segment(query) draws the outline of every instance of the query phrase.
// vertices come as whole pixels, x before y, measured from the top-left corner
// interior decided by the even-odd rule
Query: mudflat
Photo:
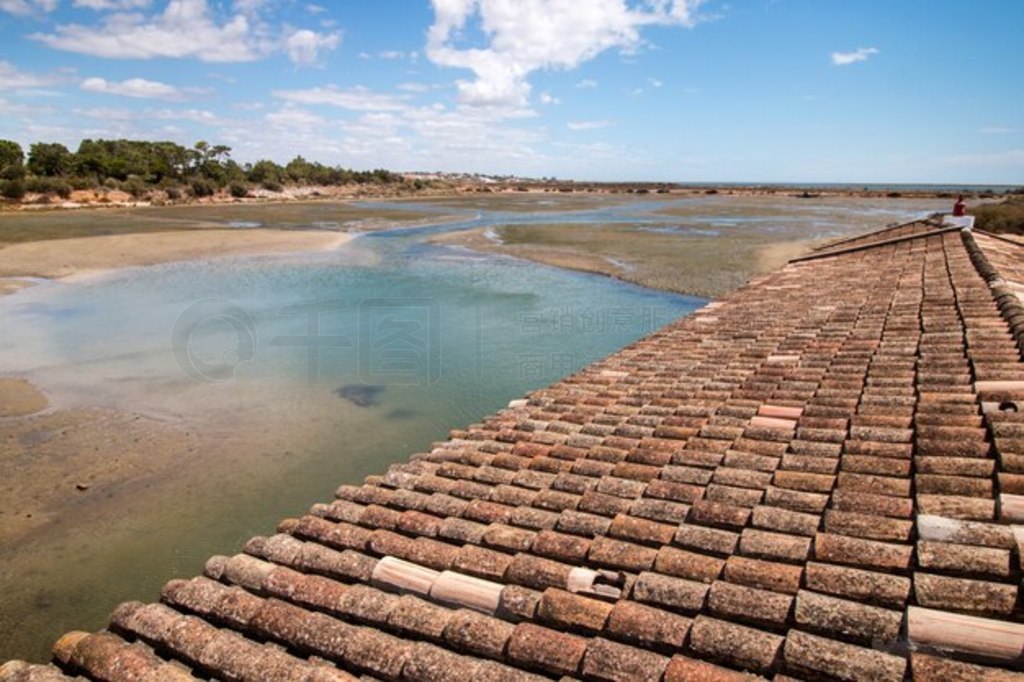
[[[184,231],[126,234],[28,242],[13,244],[0,249],[0,277],[25,277],[64,278],[98,270],[219,256],[310,251],[334,249],[350,239],[351,235],[331,231],[256,229],[237,230],[227,229],[205,229]]]

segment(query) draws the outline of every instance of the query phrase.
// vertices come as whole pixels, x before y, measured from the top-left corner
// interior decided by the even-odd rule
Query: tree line
[[[313,162],[297,156],[284,166],[270,160],[241,164],[230,158],[231,147],[200,141],[190,148],[168,141],[156,141],[84,139],[73,152],[61,143],[39,142],[30,145],[27,154],[17,142],[0,139],[0,196],[12,200],[21,200],[29,192],[68,198],[73,190],[122,190],[139,199],[155,190],[163,191],[169,199],[210,196],[225,189],[234,197],[245,197],[255,186],[279,193],[287,185],[307,185],[328,186],[352,184],[394,185],[408,182],[402,176],[383,169],[360,171]],[[409,184],[421,185],[422,181],[416,180]]]

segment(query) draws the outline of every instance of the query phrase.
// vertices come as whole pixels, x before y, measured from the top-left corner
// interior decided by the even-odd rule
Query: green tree
[[[285,171],[288,177],[294,182],[304,184],[309,182],[314,174],[314,166],[300,155],[297,156],[285,166]]]
[[[4,140],[0,139],[0,177],[9,180],[19,180],[24,177],[25,172],[24,167],[24,156],[22,148],[18,143],[10,140]]]
[[[281,184],[285,175],[285,170],[278,164],[269,160],[260,160],[255,163],[248,172],[248,180],[253,183],[262,184],[272,183],[275,184]]]
[[[63,144],[38,142],[31,145],[28,157],[28,169],[37,176],[56,177],[66,176],[72,169],[73,157],[71,153]]]
[[[23,165],[24,159],[24,154],[21,146],[16,142],[4,139],[0,139],[0,169],[13,165],[19,166]]]
[[[110,158],[105,145],[102,140],[96,141],[89,139],[82,140],[74,157],[74,167],[77,174],[87,176],[93,176],[97,184],[101,184],[110,174]]]

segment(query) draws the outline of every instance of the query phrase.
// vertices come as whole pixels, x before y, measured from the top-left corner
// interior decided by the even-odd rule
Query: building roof
[[[108,632],[68,634],[54,644],[55,666],[7,663],[0,680],[63,679],[61,671],[94,679],[164,679],[415,680],[740,680],[747,679],[1020,680],[1024,634],[1019,596],[1024,515],[1024,345],[1024,246],[995,236],[944,229],[922,222],[829,247],[763,278],[464,430],[359,485],[341,485],[334,500],[281,523],[276,534],[254,538],[237,555],[211,557],[202,576],[168,583],[158,604],[126,603],[114,610]]]

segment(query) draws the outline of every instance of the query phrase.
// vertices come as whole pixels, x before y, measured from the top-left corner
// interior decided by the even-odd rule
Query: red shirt
[[[965,204],[962,200],[958,200],[955,204],[953,208],[953,216],[958,217],[965,215]]]

